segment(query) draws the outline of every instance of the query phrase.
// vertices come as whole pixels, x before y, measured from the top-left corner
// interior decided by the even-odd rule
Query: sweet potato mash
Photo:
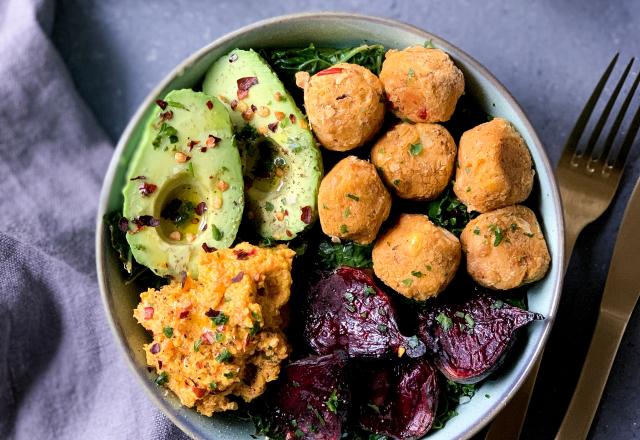
[[[186,275],[183,280],[176,280],[158,290],[149,289],[141,294],[141,302],[134,311],[135,319],[153,334],[153,341],[144,346],[148,364],[159,372],[158,381],[165,383],[178,397],[184,406],[193,407],[205,415],[237,408],[237,403],[228,398],[233,394],[248,402],[263,393],[267,383],[276,379],[280,370],[280,362],[289,355],[289,347],[281,328],[284,321],[279,312],[289,299],[291,280],[290,273],[294,252],[283,246],[272,248],[260,248],[244,242],[233,248],[203,254],[199,262],[199,276],[197,281]]]

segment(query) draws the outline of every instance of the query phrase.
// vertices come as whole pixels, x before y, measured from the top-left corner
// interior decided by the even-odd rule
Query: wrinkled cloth
[[[113,147],[75,90],[66,68],[48,38],[53,19],[53,2],[44,0],[0,0],[0,421],[0,439],[141,439],[184,438],[180,431],[157,410],[126,364],[108,327],[99,296],[94,257],[94,226],[100,187]]]

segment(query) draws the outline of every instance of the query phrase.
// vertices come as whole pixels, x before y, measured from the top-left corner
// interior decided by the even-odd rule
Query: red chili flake
[[[195,208],[195,213],[198,215],[202,216],[207,210],[207,206],[205,202],[203,201],[197,204]]]
[[[126,218],[122,217],[118,222],[118,227],[121,232],[126,233],[128,230],[128,221]]]
[[[211,110],[213,108],[213,104],[211,100],[208,100],[206,104],[208,109]]]
[[[285,210],[284,213],[285,216],[288,216],[289,214],[288,210]]]
[[[201,147],[200,150],[201,153],[206,153],[207,149],[207,147]]]
[[[316,76],[320,76],[334,74],[340,73],[344,70],[341,68],[334,67],[332,68],[325,69],[317,73]]]
[[[139,187],[139,191],[142,196],[148,196],[156,191],[157,187],[157,185],[148,183],[147,182],[143,182]]]
[[[278,122],[277,121],[269,124],[268,123],[268,128],[273,132],[275,132],[278,126]]]
[[[247,251],[241,249],[237,249],[233,251],[236,256],[237,260],[246,260],[251,256],[255,255],[257,252],[255,248],[247,252]]]
[[[206,393],[206,389],[200,388],[193,386],[192,389],[197,398],[202,398]]]
[[[348,96],[347,94],[343,94],[339,96],[335,99],[337,100],[341,100],[347,98]]]
[[[231,64],[232,63],[238,60],[238,55],[235,53],[233,53],[229,56],[228,60]]]
[[[153,217],[154,216],[148,215],[143,215],[133,219],[132,221],[137,227],[139,229],[143,228],[144,226],[155,227],[156,227],[160,225],[160,220]]]
[[[231,282],[234,283],[240,282],[243,278],[244,276],[244,272],[242,271],[241,270],[238,274],[231,279]]]
[[[296,120],[296,116],[294,114],[290,114],[289,117],[290,120],[292,124],[295,124],[297,119]]]
[[[154,308],[152,307],[144,307],[144,318],[145,320],[152,319],[154,315]]]
[[[237,80],[237,88],[238,86],[237,95],[238,99],[241,100],[247,97],[249,93],[249,89],[253,86],[259,83],[258,78],[256,77],[242,77]]]
[[[160,369],[161,371],[163,364],[164,363],[160,360],[158,360],[158,369]]]
[[[206,146],[209,147],[214,148],[221,139],[217,137],[210,134],[207,139],[206,142]]]
[[[213,252],[217,250],[215,247],[210,247],[205,241],[202,245],[203,250],[207,253],[209,253]]]
[[[423,108],[420,109],[418,113],[418,117],[423,120],[424,120],[427,118],[428,114],[427,109],[423,107]]]
[[[171,120],[173,117],[173,112],[170,110],[167,111],[160,114],[160,120],[163,121]]]
[[[163,110],[165,110],[168,104],[167,103],[167,102],[161,99],[158,99],[154,102]]]
[[[189,151],[190,153],[194,147],[200,143],[200,141],[196,140],[192,140],[187,144]]]
[[[235,100],[230,101],[230,103],[229,103],[232,110],[235,110],[238,104],[238,101],[234,99]]]
[[[205,231],[207,229],[208,225],[205,223],[203,223],[203,224],[200,228],[201,231]]]
[[[291,231],[290,230],[286,230],[285,232],[288,237],[292,237],[293,235]]]
[[[212,344],[215,340],[215,336],[214,336],[213,332],[207,330],[202,333],[201,338],[203,344],[208,345]]]
[[[142,175],[138,176],[135,177],[131,178],[130,177],[130,181],[141,180],[145,180],[146,178],[146,176]]]
[[[221,312],[210,308],[209,310],[205,312],[205,316],[209,317],[210,318],[214,318],[218,316]]]
[[[187,317],[189,317],[188,316],[190,312],[188,309],[183,309],[179,314],[179,319],[183,319]]]
[[[186,271],[182,271],[178,274],[180,275],[181,287],[184,288],[186,282],[187,276],[187,275]]]
[[[160,352],[160,344],[158,343],[156,343],[152,345],[150,349],[151,354],[156,354]]]
[[[305,206],[301,208],[301,221],[303,221],[307,225],[311,223],[312,217],[312,210],[311,206]]]
[[[257,107],[253,104],[252,103],[250,107],[251,109],[254,113],[257,112]]]

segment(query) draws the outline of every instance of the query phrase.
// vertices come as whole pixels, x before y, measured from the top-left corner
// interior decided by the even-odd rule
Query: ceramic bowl
[[[99,283],[104,306],[113,332],[128,363],[150,397],[173,422],[191,437],[205,439],[247,439],[255,432],[251,422],[238,420],[233,415],[223,414],[210,418],[200,415],[195,410],[182,407],[174,395],[153,382],[154,374],[147,371],[142,345],[148,341],[148,334],[133,318],[132,311],[139,301],[139,293],[130,285],[125,285],[120,265],[111,249],[102,220],[104,214],[122,206],[122,194],[127,166],[141,135],[144,121],[153,108],[155,100],[170,90],[197,86],[207,69],[214,61],[234,48],[287,47],[307,46],[311,41],[318,46],[337,47],[358,45],[364,41],[380,43],[389,48],[402,48],[431,40],[433,45],[448,53],[465,74],[466,90],[487,113],[505,118],[514,124],[527,142],[536,168],[536,182],[533,195],[552,257],[552,266],[546,277],[528,290],[530,309],[544,315],[547,319],[528,326],[517,351],[513,353],[500,372],[484,383],[472,400],[458,408],[459,415],[450,420],[443,429],[430,432],[427,437],[432,440],[468,438],[485,426],[506,404],[519,387],[542,349],[554,320],[561,290],[563,259],[563,226],[559,196],[551,167],[538,136],[520,107],[511,95],[486,69],[464,52],[442,39],[420,29],[387,19],[340,13],[311,13],[279,17],[259,22],[222,37],[190,56],[165,77],[140,106],[125,130],[114,153],[103,184],[97,220],[96,252]]]

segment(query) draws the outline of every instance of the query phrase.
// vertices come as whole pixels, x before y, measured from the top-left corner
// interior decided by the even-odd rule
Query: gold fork
[[[620,54],[616,54],[610,62],[582,111],[566,143],[556,171],[563,207],[565,222],[565,271],[577,238],[586,225],[594,221],[603,214],[610,204],[617,190],[628,155],[640,126],[640,107],[635,113],[624,138],[617,151],[612,152],[616,137],[625,118],[640,80],[640,73],[636,76],[622,103],[601,149],[597,152],[595,147],[608,120],[615,103],[631,70],[634,60],[630,60],[605,105],[590,135],[584,149],[579,150],[580,142],[589,121],[594,114],[594,110],[618,60]],[[485,440],[502,440],[519,438],[530,400],[542,356],[540,356],[520,389],[492,423]],[[606,381],[601,384],[595,384],[593,392],[601,394]]]

